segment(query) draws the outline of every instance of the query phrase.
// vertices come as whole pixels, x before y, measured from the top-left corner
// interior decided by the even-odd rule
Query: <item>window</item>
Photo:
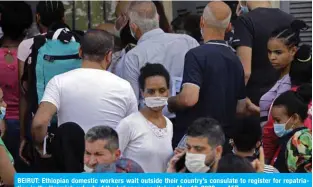
[[[63,1],[66,10],[65,13],[65,21],[72,29],[81,30],[87,30],[87,29],[95,27],[101,23],[110,22],[114,22],[115,20],[114,11],[115,13],[115,7],[117,3],[116,1]]]

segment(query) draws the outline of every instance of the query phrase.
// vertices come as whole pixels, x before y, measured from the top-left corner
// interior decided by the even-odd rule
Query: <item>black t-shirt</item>
[[[239,46],[246,46],[252,48],[252,58],[251,75],[249,81],[247,85],[247,96],[251,99],[253,103],[259,105],[259,101],[262,95],[266,93],[275,83],[279,79],[279,74],[272,66],[268,58],[267,49],[267,43],[272,32],[278,28],[287,27],[290,25],[294,17],[278,9],[270,8],[258,8],[253,10],[248,13],[241,16],[235,21],[233,23],[235,34],[236,41],[233,41],[233,47],[235,48]]]
[[[186,53],[185,60],[184,71],[182,84],[194,84],[200,87],[199,99],[196,105],[187,109],[176,113],[176,130],[179,132],[173,132],[180,134],[185,132],[190,124],[195,120],[201,117],[211,117],[221,122],[225,131],[229,130],[228,126],[231,126],[235,119],[236,111],[237,101],[246,98],[244,78],[244,71],[241,63],[239,59],[229,46],[227,45],[225,41],[211,41],[193,49]]]

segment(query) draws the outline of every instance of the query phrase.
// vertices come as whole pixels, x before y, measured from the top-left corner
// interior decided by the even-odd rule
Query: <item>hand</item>
[[[169,160],[167,171],[165,172],[170,173],[177,173],[175,166],[177,161],[187,152],[185,151],[182,152],[174,155],[170,161]],[[185,168],[180,171],[178,172],[182,172],[181,173],[186,171],[186,168]]]
[[[253,167],[257,173],[263,173],[264,171],[265,161],[264,150],[262,146],[259,149],[259,159],[256,159],[251,163]]]
[[[23,157],[23,153],[22,155],[26,142],[26,141],[23,137],[23,140],[21,137],[21,142],[19,150],[19,155],[22,161],[26,163],[28,165],[29,165],[29,161],[25,158]]]
[[[4,136],[6,129],[6,125],[4,120],[0,120],[0,133],[1,131],[0,137],[2,138]]]
[[[174,153],[176,155],[181,153],[185,151],[185,149],[181,148],[177,148],[179,147],[175,148]]]

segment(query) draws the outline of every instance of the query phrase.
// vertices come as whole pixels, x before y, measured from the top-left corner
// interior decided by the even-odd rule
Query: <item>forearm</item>
[[[172,97],[171,96],[168,100],[168,107],[169,111],[173,113],[184,109],[188,107],[184,105],[185,104],[181,102],[180,99],[179,95],[176,96]]]
[[[40,144],[43,142],[48,130],[48,124],[43,123],[39,123],[35,121],[34,122],[32,125],[32,127],[31,132],[34,143],[39,145]]]

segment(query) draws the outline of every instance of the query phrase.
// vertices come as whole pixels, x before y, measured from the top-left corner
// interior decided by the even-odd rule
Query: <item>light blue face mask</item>
[[[240,7],[242,14],[245,14],[249,12],[249,10],[247,6],[243,6],[241,5]]]
[[[3,120],[6,114],[6,108],[4,107],[0,107],[0,120]]]
[[[292,127],[290,129],[286,130],[285,128],[291,118],[290,117],[286,123],[280,123],[282,124],[278,123],[274,123],[274,130],[275,134],[279,137],[283,137],[285,135],[289,133],[293,130]]]

